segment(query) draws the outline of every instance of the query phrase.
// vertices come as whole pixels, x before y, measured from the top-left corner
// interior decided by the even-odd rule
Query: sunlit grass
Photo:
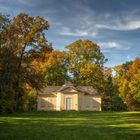
[[[140,112],[19,112],[21,113],[17,113],[6,115],[0,115],[0,140],[139,140],[140,138]]]

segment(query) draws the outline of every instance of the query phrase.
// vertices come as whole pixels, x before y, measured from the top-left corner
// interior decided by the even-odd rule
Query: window
[[[100,104],[98,101],[94,100],[93,101],[93,107],[95,108],[99,108]]]
[[[44,108],[46,104],[45,99],[40,99],[40,107],[43,108]]]
[[[52,98],[48,98],[48,107],[52,107]]]
[[[78,101],[78,108],[81,109],[82,107],[82,98],[79,98]]]
[[[90,98],[87,97],[86,100],[86,108],[89,108],[90,106]]]

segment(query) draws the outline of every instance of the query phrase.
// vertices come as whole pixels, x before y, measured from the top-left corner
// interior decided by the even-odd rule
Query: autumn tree
[[[1,34],[2,40],[1,49],[5,49],[5,53],[1,53],[7,56],[4,58],[8,59],[4,66],[7,65],[9,67],[6,72],[4,69],[3,74],[3,75],[7,75],[7,71],[9,72],[9,68],[11,71],[11,66],[9,65],[14,65],[13,69],[15,74],[15,80],[12,82],[13,90],[11,91],[15,93],[16,106],[16,110],[20,108],[22,103],[22,99],[24,91],[23,87],[26,85],[36,89],[38,89],[42,87],[43,78],[37,70],[36,70],[34,65],[31,65],[32,61],[34,61],[34,59],[42,60],[41,52],[45,51],[49,51],[53,49],[52,48],[51,46],[47,41],[45,37],[45,35],[43,31],[48,29],[49,27],[48,21],[46,20],[42,17],[32,17],[27,14],[23,13],[21,13],[16,17],[12,20],[11,24],[2,30]],[[14,57],[14,59],[8,58],[11,54],[12,56],[10,57]],[[8,78],[10,77],[12,73],[10,71]]]
[[[59,51],[57,50],[53,50],[48,53],[44,53],[44,58],[43,62],[40,63],[38,60],[34,60],[33,62],[33,66],[34,64],[38,70],[44,75],[45,81],[44,86],[56,86],[60,85],[59,86],[64,84],[68,79],[66,66],[66,62],[65,57],[66,53],[64,52]]]
[[[129,62],[127,62],[119,66],[117,66],[115,67],[116,73],[115,77],[114,78],[114,79],[116,82],[118,86],[120,96],[121,96],[124,102],[129,110],[136,110],[134,109],[139,108],[140,110],[139,93],[139,85],[138,87],[139,79],[140,63],[140,59],[138,58],[133,61]]]
[[[132,97],[133,107],[132,109],[140,110],[140,91],[139,93],[140,85],[139,87],[140,79],[140,72],[139,74],[140,70],[140,58],[136,58],[133,62],[129,69],[128,74],[127,72],[127,77],[129,77],[130,83],[129,82],[130,93]]]
[[[132,95],[135,101],[139,104],[140,104],[140,73],[137,73],[132,80],[130,84],[131,92]]]

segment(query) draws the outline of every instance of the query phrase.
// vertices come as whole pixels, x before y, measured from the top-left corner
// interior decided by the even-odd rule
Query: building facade
[[[75,86],[71,84],[67,85],[59,86],[49,86],[43,90],[43,91],[38,94],[37,103],[37,110],[52,111],[72,110],[79,111],[87,111],[85,110],[94,111],[101,111],[101,97],[97,92],[96,90],[89,86]]]

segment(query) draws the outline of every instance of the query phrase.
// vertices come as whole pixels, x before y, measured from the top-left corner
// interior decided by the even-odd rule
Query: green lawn
[[[8,115],[0,115],[0,140],[140,140],[140,112],[22,112],[20,113],[16,113]]]

